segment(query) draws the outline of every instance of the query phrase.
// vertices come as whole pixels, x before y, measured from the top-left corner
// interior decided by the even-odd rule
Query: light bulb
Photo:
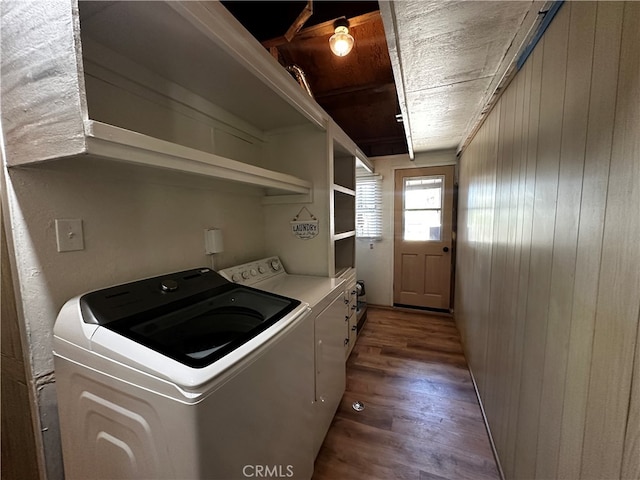
[[[347,55],[351,50],[354,44],[354,39],[348,32],[348,28],[345,26],[337,26],[335,29],[335,33],[330,37],[329,41],[332,52],[336,55],[341,57]]]

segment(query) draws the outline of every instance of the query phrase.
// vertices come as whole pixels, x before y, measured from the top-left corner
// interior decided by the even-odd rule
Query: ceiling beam
[[[317,100],[323,100],[336,97],[371,91],[375,91],[377,93],[391,92],[395,93],[395,84],[392,82],[376,82],[363,85],[356,85],[328,91],[315,93],[314,96]]]
[[[284,36],[287,42],[290,42],[294,37],[301,29],[313,13],[313,5],[312,0],[308,0],[307,4],[287,31]]]
[[[334,32],[334,19],[320,24],[305,28],[299,31],[295,37],[296,41],[301,41],[310,38],[321,36],[331,36]],[[380,11],[375,11],[347,19],[349,20],[349,28],[353,28],[373,21],[380,18]],[[271,47],[276,47],[290,42],[283,36],[282,36],[262,42],[263,46],[268,49]]]
[[[404,73],[398,37],[398,29],[395,8],[392,2],[380,2],[380,12],[382,17],[388,49],[395,81],[398,100],[399,105],[402,116],[409,158],[413,161],[415,157],[411,132],[411,128],[406,95]]]
[[[381,137],[369,138],[360,138],[354,139],[354,142],[359,145],[369,145],[384,144],[397,143],[399,142],[404,143],[406,139],[401,134],[396,136]]]

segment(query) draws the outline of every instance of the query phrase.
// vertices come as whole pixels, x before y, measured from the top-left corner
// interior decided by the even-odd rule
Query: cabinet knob
[[[443,252],[447,253],[448,251],[449,253],[449,247],[445,247],[447,246],[443,247]]]

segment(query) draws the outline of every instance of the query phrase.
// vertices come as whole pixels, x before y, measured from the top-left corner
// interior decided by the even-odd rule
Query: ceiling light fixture
[[[335,33],[330,37],[329,42],[331,50],[336,56],[345,56],[352,50],[354,43],[354,38],[348,33],[349,22],[345,17],[341,17],[334,22]]]

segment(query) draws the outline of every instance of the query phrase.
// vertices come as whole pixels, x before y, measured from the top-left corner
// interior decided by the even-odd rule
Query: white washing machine
[[[315,358],[314,391],[313,451],[315,458],[322,444],[345,390],[346,380],[345,344],[348,340],[345,335],[348,318],[345,314],[346,309],[344,292],[345,279],[337,278],[291,274],[287,273],[279,257],[273,256],[222,270],[218,273],[236,284],[247,285],[272,293],[296,299],[308,304],[312,310],[314,329]]]
[[[314,320],[307,303],[227,281],[211,269],[203,268],[138,281],[89,293],[69,300],[61,310],[54,326],[54,353],[65,472],[66,479],[130,478],[143,479],[237,479],[260,476],[309,479],[313,473],[314,445],[309,432],[315,428],[314,341]]]

